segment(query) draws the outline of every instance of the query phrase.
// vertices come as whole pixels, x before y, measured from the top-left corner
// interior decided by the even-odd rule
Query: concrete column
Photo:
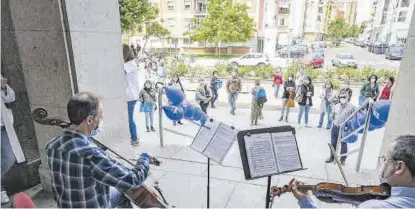
[[[50,177],[45,156],[44,148],[47,141],[59,135],[62,131],[60,128],[35,124],[31,117],[31,111],[38,107],[45,107],[51,116],[67,118],[66,105],[69,98],[78,91],[87,91],[95,93],[102,98],[104,106],[105,131],[99,136],[97,140],[129,140],[126,100],[124,98],[124,79],[120,24],[117,0],[104,1],[100,0],[44,0],[28,1],[2,0],[1,5],[2,11],[2,43],[1,47],[2,71],[10,80],[11,87],[16,91],[16,106],[12,109],[15,116],[15,127],[29,165],[30,171],[19,169],[9,175],[13,177],[9,189],[20,190],[31,186],[39,181],[39,175],[45,189],[50,190]],[[26,179],[34,179],[29,184],[21,185]],[[39,174],[37,170],[41,160],[42,163],[39,168]]]
[[[415,55],[415,15],[412,14],[412,20],[410,25],[406,44],[404,49],[405,53],[400,66],[393,93],[392,104],[388,120],[380,153],[380,155],[384,155],[390,147],[391,142],[400,135],[409,134],[415,134],[414,124],[415,120],[414,118],[415,114],[415,106],[413,103],[415,96],[415,60],[413,59]]]

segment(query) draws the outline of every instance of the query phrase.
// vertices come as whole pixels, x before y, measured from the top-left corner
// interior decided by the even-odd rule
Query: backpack
[[[257,104],[261,107],[263,107],[264,103],[268,102],[267,101],[267,98],[265,89],[261,88],[261,90],[260,88],[256,94],[255,99],[255,100]]]

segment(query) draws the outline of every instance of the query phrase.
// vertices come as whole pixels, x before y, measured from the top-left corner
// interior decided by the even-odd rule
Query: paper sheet
[[[232,129],[232,127],[225,124],[221,123],[218,128],[216,133],[213,137],[213,138],[207,146],[203,154],[211,159],[216,162],[220,164],[227,152],[230,147],[235,139],[238,132],[236,129]]]
[[[300,169],[302,168],[300,158],[297,147],[296,141],[292,132],[283,132],[279,133],[272,133],[272,140],[277,160],[278,167],[280,172],[288,171],[293,170]]]
[[[200,131],[199,131],[190,147],[195,150],[199,152],[199,153],[203,153],[209,143],[216,132],[219,126],[220,122],[216,121],[212,121],[214,122],[207,122],[205,126],[209,127],[210,129],[203,127],[201,127]]]
[[[272,144],[271,134],[267,133],[257,134],[250,136],[244,136],[245,145],[245,149],[246,149],[250,173],[253,178],[263,176],[271,175],[279,172],[277,166]]]

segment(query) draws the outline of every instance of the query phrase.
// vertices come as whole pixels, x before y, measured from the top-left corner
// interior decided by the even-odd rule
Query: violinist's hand
[[[299,185],[304,185],[304,182],[295,180],[295,178],[294,178],[289,182],[289,186],[288,190],[292,192],[295,197],[299,200],[301,200],[307,197],[308,195],[308,193],[304,193],[304,192],[298,190],[297,187]]]

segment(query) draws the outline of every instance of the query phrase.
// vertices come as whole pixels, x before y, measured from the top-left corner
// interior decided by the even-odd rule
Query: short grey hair
[[[391,156],[393,160],[397,161],[401,161],[405,162],[405,163],[408,168],[410,172],[412,177],[415,178],[415,135],[401,135],[395,140],[395,144]]]

